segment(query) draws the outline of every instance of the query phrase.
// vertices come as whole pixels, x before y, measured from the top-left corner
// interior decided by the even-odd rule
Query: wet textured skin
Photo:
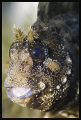
[[[67,2],[67,4],[64,2],[57,2],[53,3],[39,3],[38,10],[38,16],[37,20],[31,27],[28,34],[27,35],[22,31],[21,30],[14,27],[14,31],[15,41],[10,47],[10,53],[9,51],[10,59],[10,63],[6,79],[4,85],[4,86],[8,88],[7,92],[8,96],[11,100],[24,107],[28,106],[28,107],[40,110],[46,111],[50,111],[52,110],[54,112],[62,110],[66,110],[78,105],[79,90],[78,85],[79,87],[79,81],[78,83],[79,77],[78,78],[79,70],[79,57],[78,53],[79,49],[78,44],[79,44],[78,40],[79,26],[78,3],[75,3],[71,2],[71,3]],[[20,89],[20,93],[18,93],[19,91]],[[56,7],[53,6],[58,6]]]

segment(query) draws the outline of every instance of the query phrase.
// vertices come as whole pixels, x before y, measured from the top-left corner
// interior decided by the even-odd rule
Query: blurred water
[[[27,117],[33,118],[40,117],[41,112],[38,112],[38,111],[27,108],[24,108],[12,102],[7,96],[6,92],[6,88],[4,88],[4,81],[6,76],[6,72],[8,68],[7,64],[9,59],[8,54],[9,48],[11,44],[13,41],[13,31],[12,31],[14,23],[18,28],[23,29],[23,27],[25,31],[28,31],[29,27],[36,21],[37,17],[37,10],[38,2],[2,2],[2,117],[5,118],[29,118]]]

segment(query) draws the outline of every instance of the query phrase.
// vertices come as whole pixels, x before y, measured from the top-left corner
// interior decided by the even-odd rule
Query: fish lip
[[[37,85],[37,87],[32,87],[32,88],[28,86],[27,87],[19,86],[21,87],[17,86],[12,87],[14,86],[4,86],[8,89],[7,90],[6,93],[7,91],[7,96],[11,99],[16,98],[20,99],[24,99],[30,97],[34,95],[37,95],[46,88],[46,87],[45,83],[41,82],[40,81]]]
[[[6,90],[8,98],[12,99],[14,96],[14,98],[23,99],[27,98],[40,93],[40,91],[36,90],[32,90],[31,88],[27,87],[7,87],[7,92]],[[19,96],[18,96],[12,93],[13,89],[18,89],[16,88],[21,89],[30,89],[26,92],[27,93]]]

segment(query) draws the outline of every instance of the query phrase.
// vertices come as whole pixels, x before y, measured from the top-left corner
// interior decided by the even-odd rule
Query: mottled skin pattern
[[[10,46],[10,53],[9,51],[10,58],[10,62],[9,69],[7,73],[7,76],[5,81],[4,86],[8,88],[7,93],[9,98],[13,101],[24,107],[28,106],[28,107],[36,109],[45,111],[49,111],[51,110],[54,112],[62,110],[66,110],[69,109],[75,105],[75,107],[78,103],[78,96],[79,92],[78,85],[79,85],[78,78],[79,69],[78,44],[79,23],[78,16],[78,11],[75,7],[75,3],[70,3],[68,2],[66,3],[70,5],[70,9],[67,4],[64,8],[65,2],[58,2],[54,3],[40,3],[39,5],[38,16],[37,20],[31,27],[27,36],[23,31],[14,27],[15,35],[14,33],[15,38],[15,42]],[[60,7],[57,12],[53,12],[53,8],[57,11],[57,7],[59,8]],[[17,91],[19,87],[20,93],[17,92]],[[55,9],[54,7],[55,5],[57,6]],[[78,2],[77,4],[76,6],[78,6]]]

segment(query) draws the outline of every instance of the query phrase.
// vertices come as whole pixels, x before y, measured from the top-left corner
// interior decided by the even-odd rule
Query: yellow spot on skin
[[[66,59],[67,63],[72,63],[72,61],[70,57],[68,55]]]
[[[70,68],[67,72],[68,75],[71,74],[71,70]]]
[[[49,68],[50,68],[50,70],[54,72],[60,69],[59,64],[54,61],[51,60],[53,59],[48,58],[45,63],[45,66]]]
[[[60,85],[57,85],[56,88],[59,89],[60,89]]]
[[[67,77],[65,76],[64,75],[61,79],[62,83],[65,83],[67,81]]]
[[[28,40],[29,42],[33,42],[35,40],[33,39],[38,39],[38,34],[36,34],[34,30],[33,31],[31,27],[28,34]]]
[[[43,90],[45,88],[45,84],[43,82],[39,82],[38,84],[41,90]]]

